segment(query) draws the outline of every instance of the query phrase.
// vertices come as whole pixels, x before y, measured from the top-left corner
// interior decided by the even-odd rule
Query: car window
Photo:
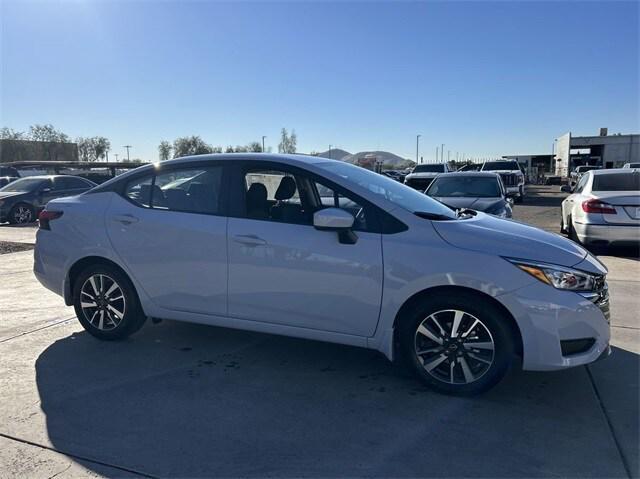
[[[417,164],[413,170],[413,173],[420,173],[431,172],[440,173],[445,171],[444,166],[443,164]]]
[[[630,172],[627,174],[619,173],[603,174],[595,175],[593,182],[592,191],[632,191],[636,192],[640,191],[640,173],[636,172]]]
[[[312,213],[309,208],[304,205],[300,195],[299,179],[287,172],[271,170],[256,170],[248,170],[244,176],[245,200],[245,209],[247,218],[296,224],[312,224]]]
[[[510,170],[520,170],[518,162],[514,161],[491,161],[483,163],[482,170],[485,171]]]
[[[575,189],[575,193],[581,193],[586,185],[587,182],[589,178],[590,177],[586,175],[582,177],[578,183]]]
[[[367,218],[372,216],[373,212],[362,206],[354,200],[336,192],[331,188],[315,181],[313,184],[320,203],[315,207],[315,211],[330,207],[340,208],[348,212],[354,216],[354,222],[353,229],[357,231],[367,231],[371,229],[371,225],[367,223]]]
[[[156,176],[155,183],[152,187],[151,208],[205,214],[221,214],[220,202],[222,178],[222,166],[213,166],[213,167],[173,170]]]
[[[49,187],[50,180],[39,178],[21,178],[23,179],[18,179],[2,188],[2,191],[7,192],[32,192],[45,187]]]
[[[125,189],[125,196],[133,202],[140,206],[146,207],[150,207],[151,189],[153,182],[153,174],[140,179],[134,180],[128,183]]]
[[[90,188],[91,186],[90,184],[81,179],[72,177],[58,177],[54,179],[54,189],[57,190],[80,189],[83,188]]]
[[[496,178],[465,176],[440,176],[434,180],[427,191],[428,195],[436,197],[480,197],[484,198],[501,196],[500,186]]]

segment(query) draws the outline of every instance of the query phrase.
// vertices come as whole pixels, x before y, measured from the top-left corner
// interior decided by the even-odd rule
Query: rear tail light
[[[595,199],[591,199],[583,202],[582,204],[582,208],[584,212],[589,213],[612,214],[616,214],[616,209],[611,205],[602,201]]]
[[[39,229],[50,230],[50,222],[61,217],[64,213],[61,211],[56,211],[44,210],[38,215],[39,225]]]

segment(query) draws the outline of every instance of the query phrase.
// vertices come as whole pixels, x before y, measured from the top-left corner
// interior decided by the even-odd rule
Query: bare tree
[[[286,129],[282,127],[281,134],[281,140],[278,146],[278,153],[295,153],[297,148],[297,135],[293,129],[290,136]]]
[[[171,153],[173,149],[172,144],[168,141],[165,140],[161,141],[158,147],[159,156],[159,160],[161,161],[165,161],[171,158]]]
[[[7,127],[4,127],[0,129],[0,139],[13,140],[21,140],[25,139],[25,135],[24,132],[17,131]]]
[[[54,142],[69,142],[69,137],[65,134],[50,124],[41,125],[37,124],[30,126],[28,135],[28,139],[33,141]]]

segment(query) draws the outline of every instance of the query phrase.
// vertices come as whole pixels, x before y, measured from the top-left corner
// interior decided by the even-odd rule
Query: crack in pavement
[[[154,476],[143,472],[122,466],[111,464],[106,462],[72,453],[65,451],[59,450],[55,448],[31,441],[6,434],[0,432],[0,437],[27,445],[36,447],[58,453],[67,456],[71,458],[80,460],[130,473],[135,474],[139,476],[153,479],[157,479],[158,476]]]
[[[6,338],[0,340],[0,344],[10,341],[10,340],[22,337],[32,333],[40,331],[75,319],[75,316],[69,318],[63,319],[47,325],[35,329],[20,333],[16,335]]]

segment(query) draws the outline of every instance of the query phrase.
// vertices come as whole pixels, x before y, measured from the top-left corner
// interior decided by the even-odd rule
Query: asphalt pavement
[[[610,269],[609,279],[612,301],[612,357],[590,366],[552,373],[513,372],[498,387],[481,397],[466,400],[435,394],[374,351],[338,345],[176,322],[149,323],[137,334],[122,343],[99,342],[84,332],[63,300],[41,287],[32,274],[32,251],[0,254],[0,477],[135,477],[139,476],[318,477],[370,476],[381,477],[640,477],[638,461],[640,334],[640,262],[627,252],[613,252],[615,256],[600,256]],[[562,196],[552,189],[536,188],[524,204],[515,206],[516,218],[551,230],[559,224],[557,205]],[[0,241],[32,241],[34,228],[0,227]]]

